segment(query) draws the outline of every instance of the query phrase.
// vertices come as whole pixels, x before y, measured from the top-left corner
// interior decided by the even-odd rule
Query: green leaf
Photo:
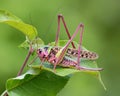
[[[9,95],[10,96],[38,96],[39,93],[39,96],[56,96],[64,87],[65,86],[72,75],[73,74],[77,72],[84,72],[92,75],[101,80],[100,73],[97,71],[82,71],[70,68],[65,68],[58,66],[57,65],[56,72],[55,74],[53,71],[53,65],[50,64],[46,62],[44,62],[42,67],[40,67],[40,61],[38,57],[36,61],[34,64],[28,66],[32,67],[31,68],[29,71],[22,75],[18,77],[9,79],[7,82],[6,87],[7,91]],[[82,66],[86,65],[84,66],[88,67],[97,68],[97,67],[96,63],[91,61],[86,61],[86,60],[81,62]]]
[[[77,72],[82,73],[84,73],[83,72],[91,75],[92,76],[96,77],[100,82],[103,86],[105,90],[106,89],[101,79],[100,72],[98,71],[79,70],[78,70],[74,68],[66,68],[61,66],[57,66],[56,68],[56,72],[53,72],[53,65],[47,62],[42,62],[42,66],[40,65],[41,63],[40,59],[38,57],[34,62],[33,64],[29,64],[30,70],[28,71],[24,74],[18,77],[9,79],[6,84],[6,88],[9,95],[10,96],[43,96],[56,96],[64,87],[67,83],[71,76]],[[97,63],[93,60],[89,60],[81,59],[80,65],[87,68],[98,68],[97,65]],[[59,42],[59,46],[64,46],[68,40],[60,40]],[[51,46],[49,45],[53,46],[54,44],[54,42],[53,42],[48,45]],[[75,42],[76,43],[76,47],[79,45]],[[86,50],[88,49],[82,48]],[[70,59],[74,59],[76,58],[72,58]]]
[[[34,70],[32,69],[30,70],[26,73],[18,77],[10,79],[7,82],[7,89],[9,96],[56,96],[57,93],[64,87],[67,82],[69,78],[65,76],[64,77],[56,75],[52,72],[45,70],[36,69]]]
[[[14,15],[9,12],[5,10],[0,10],[0,22],[3,23],[7,24],[19,30],[25,35],[27,36],[30,41],[34,39],[35,39],[38,34],[36,28],[31,25],[25,23],[20,19]]]
[[[45,44],[44,43],[42,40],[43,39],[41,39],[38,37],[32,41],[32,48],[35,49],[36,49],[41,46]],[[28,39],[26,39],[23,43],[18,46],[21,48],[29,49],[30,44]]]
[[[101,81],[101,85],[102,83],[100,73],[99,71],[95,71],[83,70],[78,70],[74,68],[66,68],[61,66],[57,66],[56,69],[56,73],[53,72],[53,65],[47,62],[43,62],[42,65],[42,69],[44,69],[52,72],[57,75],[62,76],[68,76],[77,72],[84,72],[96,77],[97,79]],[[81,60],[80,64],[82,67],[91,68],[98,68],[97,65],[98,64],[94,61],[90,60],[83,60],[85,59]],[[40,69],[40,66],[41,62],[39,58],[38,57],[32,65],[30,65],[28,66],[34,69]]]
[[[57,46],[61,46],[61,47],[65,46],[68,41],[69,40],[59,40]],[[53,42],[49,43],[50,46],[54,46],[55,44],[55,42]],[[78,47],[78,43],[74,41],[73,42],[75,45],[75,47]],[[72,47],[70,43],[69,47]]]
[[[65,46],[68,41],[69,40],[59,40],[58,44],[57,45],[57,46],[61,46],[61,47]],[[75,41],[73,41],[74,44],[77,49],[78,47],[78,43]],[[50,44],[49,42],[49,46],[54,46],[55,44],[55,42],[51,42]],[[87,51],[87,49],[86,48],[82,46],[82,50],[83,49]],[[72,45],[70,43],[69,47],[72,48]]]

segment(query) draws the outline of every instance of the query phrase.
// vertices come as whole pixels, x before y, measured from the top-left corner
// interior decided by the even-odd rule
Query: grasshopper
[[[82,49],[81,44],[82,46],[82,37],[84,29],[84,25],[83,24],[79,24],[77,28],[76,29],[76,30],[72,36],[70,36],[70,34],[66,25],[64,18],[60,13],[58,16],[58,26],[57,30],[56,35],[55,45],[52,48],[48,46],[49,47],[43,46],[45,47],[40,48],[37,50],[37,54],[40,59],[42,62],[46,61],[54,65],[54,69],[53,69],[55,73],[55,69],[57,65],[64,67],[70,67],[80,70],[85,70],[98,71],[103,69],[101,68],[87,68],[80,66],[80,59],[83,58],[91,60],[94,60],[98,58],[98,55],[96,53],[88,51]],[[60,20],[62,20],[64,26],[69,39],[66,45],[62,47],[61,47],[57,45],[58,43],[59,36],[60,30]],[[73,40],[78,33],[81,28],[80,35],[79,45],[77,49],[76,49],[74,44],[73,41]],[[77,59],[76,61],[69,58],[73,58],[71,57],[76,57]],[[71,43],[73,48],[69,48],[70,43]]]
[[[58,17],[58,24],[54,46],[45,45],[42,47],[38,48],[36,52],[37,52],[37,57],[39,57],[39,59],[40,59],[42,63],[46,61],[50,63],[51,65],[52,63],[54,67],[53,68],[54,73],[57,65],[58,67],[58,65],[63,67],[74,68],[78,70],[84,70],[95,71],[99,71],[103,69],[101,68],[87,68],[80,65],[80,62],[81,58],[91,60],[95,60],[99,57],[98,56],[96,53],[84,50],[81,46],[82,46],[82,39],[84,30],[84,26],[81,22],[78,26],[72,36],[70,34],[66,25],[66,23],[63,16],[61,15],[63,14],[59,14]],[[62,19],[62,22],[66,31],[67,35],[69,39],[65,46],[61,47],[62,46],[58,46],[58,42],[60,30],[60,22]],[[76,48],[74,43],[73,40],[76,36],[78,33],[80,29],[80,36],[78,48]],[[31,47],[30,46],[30,50],[26,60],[25,61],[21,69],[22,69],[18,74],[18,76],[20,75],[31,53],[33,52],[33,48]],[[77,58],[76,60],[70,59],[74,57]],[[69,47],[70,43],[72,46],[72,48]],[[32,63],[34,61],[33,59]]]

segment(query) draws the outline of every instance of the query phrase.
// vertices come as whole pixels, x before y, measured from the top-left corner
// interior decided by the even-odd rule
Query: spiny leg
[[[76,68],[80,70],[85,70],[98,71],[103,69],[101,68],[91,68],[81,67],[80,64],[80,58],[81,60],[80,55],[82,43],[82,39],[84,30],[84,25],[82,24],[80,24],[77,29],[76,31],[78,31],[81,26],[80,38],[79,41],[78,52],[77,63]]]
[[[77,64],[80,64],[80,55],[82,43],[82,39],[84,30],[84,25],[82,24],[80,24],[76,30],[77,32],[81,26],[80,38],[79,41],[78,51]]]
[[[57,60],[56,58],[56,63],[54,65],[54,70],[55,72],[56,65],[60,63],[64,56],[69,45],[77,34],[79,31],[81,27],[80,35],[80,39],[78,49],[78,53],[77,64],[76,69],[80,69],[89,70],[95,70],[93,71],[103,70],[100,68],[86,68],[82,67],[78,64],[80,64],[80,54],[82,42],[82,37],[84,29],[84,25],[83,24],[79,24],[77,28],[76,29],[76,30],[69,41],[68,40],[67,44],[60,50],[61,51],[56,54]],[[59,56],[57,56],[57,55],[58,55]]]
[[[84,24],[79,24],[77,28],[76,29],[76,30],[70,39],[67,43],[56,55],[57,59],[56,58],[56,63],[54,65],[54,70],[55,72],[56,65],[60,63],[62,60],[70,44],[73,40],[75,36],[76,36],[80,29],[83,25]],[[80,32],[81,35],[82,33],[84,32]],[[78,60],[80,59],[79,57]],[[82,30],[83,31],[83,27]],[[80,50],[79,49],[79,51],[80,51]],[[80,52],[79,53],[80,55]],[[57,55],[58,55],[58,56],[57,57]]]
[[[31,61],[29,65],[31,65],[34,61],[35,63],[35,61],[39,56],[38,55],[34,57],[32,61]],[[44,59],[42,59],[40,63],[40,70],[42,66],[44,61],[46,60]]]
[[[91,71],[100,71],[104,69],[102,68],[90,68],[82,67],[78,65],[76,65],[76,69],[80,70]]]
[[[29,65],[30,65],[38,58],[38,54],[37,57],[36,55],[32,61],[31,61]]]
[[[40,69],[42,69],[43,64],[44,60],[43,58],[40,63]]]
[[[20,76],[21,75],[24,68],[25,67],[30,56],[33,52],[33,51],[31,44],[27,55],[24,62],[23,63],[23,64],[20,69],[17,75],[18,76]]]
[[[59,14],[58,17],[58,26],[56,34],[55,46],[57,46],[59,37],[60,29],[60,18],[62,20],[63,24],[69,39],[71,39],[71,37],[67,27],[63,16],[61,15],[63,14]],[[71,42],[73,48],[75,48],[75,46],[73,42]]]

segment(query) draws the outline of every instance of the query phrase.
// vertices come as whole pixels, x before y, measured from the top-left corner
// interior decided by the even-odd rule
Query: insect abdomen
[[[84,50],[81,50],[80,55],[81,58],[86,58],[87,59],[94,60],[98,58],[98,55],[96,53]],[[69,55],[77,57],[78,55],[78,50],[74,49],[70,49],[70,47],[67,51],[67,52]]]
[[[77,64],[78,63],[74,61],[66,58],[64,57],[62,61],[61,62],[60,66],[67,67],[75,67]]]

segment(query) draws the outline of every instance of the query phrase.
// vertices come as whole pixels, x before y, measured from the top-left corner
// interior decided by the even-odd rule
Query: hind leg
[[[62,20],[62,22],[66,31],[68,38],[71,39],[70,33],[69,32],[65,21],[63,16],[60,14],[58,16],[58,26],[56,34],[55,45],[56,46],[57,46],[59,37],[60,29],[60,20]],[[73,48],[75,48],[75,46],[73,42],[71,42]]]

